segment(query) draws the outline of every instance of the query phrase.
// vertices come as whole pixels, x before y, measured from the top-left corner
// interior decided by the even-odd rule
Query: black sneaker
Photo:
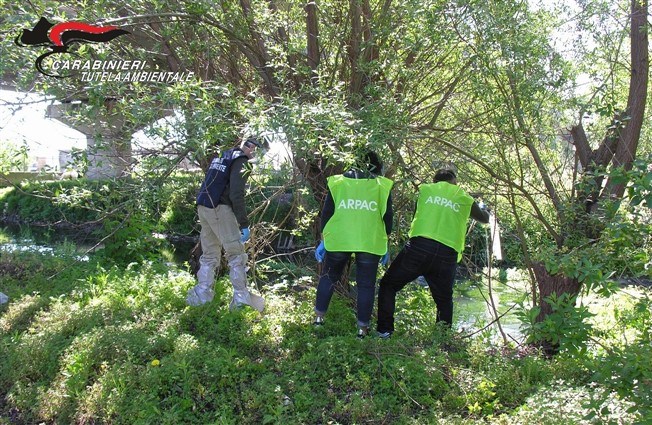
[[[315,320],[313,321],[313,325],[316,326],[320,326],[324,325],[325,321],[323,316],[316,316]]]

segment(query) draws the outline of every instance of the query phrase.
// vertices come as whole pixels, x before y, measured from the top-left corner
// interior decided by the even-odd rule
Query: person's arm
[[[334,200],[329,189],[325,200],[321,215],[321,227],[320,229],[322,233],[327,223],[333,215],[335,210]]]
[[[241,229],[249,227],[249,223],[247,215],[245,200],[245,195],[246,181],[249,175],[249,171],[246,166],[247,162],[247,158],[243,156],[234,160],[231,166],[229,188],[229,196],[234,214]]]
[[[477,221],[481,223],[485,223],[485,224],[489,222],[489,214],[487,210],[483,208],[480,207],[477,202],[474,201],[472,205],[470,216]]]
[[[384,222],[385,224],[386,234],[388,235],[392,232],[393,226],[393,209],[392,198],[391,193],[388,198],[387,203],[386,211],[383,217]]]

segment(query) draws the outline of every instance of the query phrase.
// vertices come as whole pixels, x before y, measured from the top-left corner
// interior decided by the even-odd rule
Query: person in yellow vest
[[[391,232],[393,216],[391,196],[393,181],[382,176],[382,163],[375,152],[368,152],[363,159],[366,170],[351,170],[341,175],[328,177],[328,193],[321,215],[322,240],[316,250],[315,255],[318,262],[324,262],[317,290],[315,306],[315,325],[322,325],[337,282],[341,279],[345,267],[353,253],[355,252],[357,296],[357,317],[358,337],[362,338],[367,335],[375,299],[376,276],[379,262],[388,263],[388,236]]]
[[[453,287],[457,265],[461,259],[465,244],[468,216],[482,223],[489,223],[489,214],[482,203],[478,204],[462,189],[457,185],[456,171],[447,168],[436,171],[434,183],[420,185],[416,211],[411,225],[410,238],[384,275],[379,284],[377,329],[379,338],[388,338],[393,332],[396,294],[407,284],[420,276],[425,278],[437,309],[436,320],[451,327],[453,315]]]

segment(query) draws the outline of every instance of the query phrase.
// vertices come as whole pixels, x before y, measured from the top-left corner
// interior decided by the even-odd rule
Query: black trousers
[[[355,253],[356,269],[357,301],[357,312],[358,326],[369,326],[373,308],[375,292],[376,277],[380,256],[374,254],[362,252]],[[316,314],[324,315],[327,310],[334,292],[335,286],[342,277],[343,271],[352,254],[351,252],[331,252],[327,251],[324,264],[318,286],[315,307]]]
[[[389,268],[381,280],[379,286],[377,331],[382,332],[393,332],[396,294],[410,282],[420,276],[424,276],[428,284],[433,299],[437,308],[436,320],[451,325],[453,316],[453,287],[457,266],[457,252],[452,248],[433,240],[421,237],[414,237],[409,240]]]

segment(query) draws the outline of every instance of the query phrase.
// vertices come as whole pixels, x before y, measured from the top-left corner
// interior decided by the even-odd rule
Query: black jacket
[[[231,206],[241,229],[249,226],[245,203],[245,193],[246,181],[250,173],[250,169],[248,166],[248,158],[240,148],[235,148],[227,151],[221,156],[213,160],[208,170],[197,197],[197,204],[205,206],[209,208],[214,208],[221,204]]]

